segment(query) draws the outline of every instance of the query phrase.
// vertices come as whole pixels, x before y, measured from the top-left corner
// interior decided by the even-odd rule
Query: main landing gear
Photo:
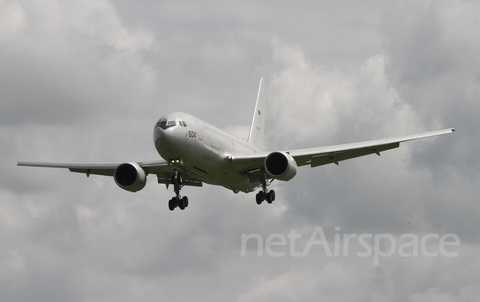
[[[169,200],[169,208],[172,212],[177,206],[182,210],[184,210],[187,206],[188,208],[188,198],[185,196],[184,195],[181,199],[179,196],[176,196]]]
[[[184,210],[187,206],[188,208],[188,198],[185,196],[181,197],[180,192],[180,191],[183,186],[182,180],[181,177],[178,172],[178,163],[180,163],[180,160],[176,159],[178,160],[172,160],[171,163],[173,166],[174,175],[172,176],[171,181],[174,187],[174,191],[176,195],[171,199],[169,201],[168,205],[170,210],[172,211],[177,207],[178,207],[182,210]]]
[[[264,181],[263,179],[262,184],[263,190],[258,192],[256,195],[256,202],[259,206],[265,199],[270,205],[275,199],[275,191],[273,190],[268,190],[267,187],[265,179]]]

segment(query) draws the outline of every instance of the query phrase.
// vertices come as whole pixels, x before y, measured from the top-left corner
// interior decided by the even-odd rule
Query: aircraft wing
[[[402,142],[426,138],[451,133],[456,130],[452,128],[440,130],[422,133],[391,138],[354,143],[322,147],[290,150],[282,151],[291,155],[298,166],[310,165],[311,167],[315,167],[327,164],[334,163],[338,165],[340,161],[346,160],[371,154],[375,154],[380,155],[381,152],[399,147]],[[252,155],[242,156],[232,156],[232,163],[238,171],[252,172],[263,168],[265,159],[271,152],[263,152]]]
[[[447,129],[422,133],[391,138],[368,141],[356,143],[338,145],[326,147],[304,149],[287,151],[295,160],[298,166],[301,166],[309,164],[313,167],[333,163],[337,164],[341,161],[367,155],[372,154],[380,155],[381,152],[399,147],[402,142],[426,138],[451,133],[456,130],[452,128]]]
[[[98,163],[59,163],[37,162],[33,162],[19,161],[17,165],[20,166],[41,167],[56,168],[64,168],[68,169],[72,172],[83,173],[90,177],[91,174],[96,175],[111,176],[113,177],[115,169],[124,162]],[[170,179],[173,174],[173,167],[163,160],[159,160],[155,161],[151,161],[135,162],[144,170],[146,174],[153,174],[157,175],[158,183],[169,184],[171,183]],[[187,171],[183,171],[182,175],[184,181],[183,185],[196,186],[202,186],[202,181],[196,178],[195,175]],[[180,170],[184,168],[179,167]]]
[[[68,169],[72,172],[84,173],[88,176],[92,174],[96,175],[113,176],[115,170],[121,163],[120,162],[116,163],[57,163],[37,162],[33,162],[19,161],[17,165],[20,166],[43,167],[54,168],[64,168]],[[169,173],[172,171],[172,167],[165,161],[146,161],[144,162],[137,162],[145,171],[148,174],[154,174]]]
[[[16,166],[44,167],[53,168],[66,168],[73,172],[84,173],[88,176],[91,174],[109,176],[113,176],[114,171],[117,166],[122,163],[57,163],[37,162],[33,162],[19,161]]]

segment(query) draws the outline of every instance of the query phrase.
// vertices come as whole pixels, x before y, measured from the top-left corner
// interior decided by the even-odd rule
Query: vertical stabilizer
[[[264,148],[264,137],[266,106],[266,90],[267,82],[265,78],[261,78],[254,112],[251,126],[249,134],[247,141],[261,150],[265,149]]]

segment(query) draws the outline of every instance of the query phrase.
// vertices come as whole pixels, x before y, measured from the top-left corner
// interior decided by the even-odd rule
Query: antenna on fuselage
[[[267,82],[265,78],[261,78],[254,112],[249,134],[247,141],[261,150],[263,150],[265,146],[264,143],[264,130],[265,126],[266,106],[266,90]]]

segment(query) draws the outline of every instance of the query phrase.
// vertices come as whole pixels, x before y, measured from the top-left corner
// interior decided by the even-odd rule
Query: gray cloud
[[[3,153],[0,177],[0,287],[4,298],[10,301],[161,300],[236,300],[240,301],[295,300],[378,301],[478,300],[478,201],[478,80],[478,39],[473,38],[476,32],[478,4],[471,1],[361,1],[246,2],[106,1],[59,2],[51,0],[41,4],[0,0],[0,138]],[[331,166],[299,169],[297,176],[288,183],[276,181],[271,186],[278,192],[275,204],[256,206],[253,194],[237,194],[212,186],[184,189],[191,201],[188,211],[168,211],[167,202],[174,193],[149,178],[147,188],[134,194],[120,190],[110,178],[79,175],[65,171],[16,167],[17,160],[71,161],[147,160],[158,158],[151,141],[151,130],[158,117],[173,111],[186,111],[242,137],[246,136],[260,76],[269,78],[268,145],[272,150],[344,143],[452,127],[459,131],[450,136],[403,144],[400,149]],[[293,230],[302,235],[299,250],[316,226],[323,226],[331,245],[338,226],[342,234],[389,233],[399,238],[402,234],[455,233],[461,240],[458,257],[388,257],[373,267],[371,257],[328,257],[318,245],[305,257],[288,256],[289,246],[274,250],[287,252],[285,257],[256,256],[254,244],[245,257],[241,257],[241,234],[288,234]]]

